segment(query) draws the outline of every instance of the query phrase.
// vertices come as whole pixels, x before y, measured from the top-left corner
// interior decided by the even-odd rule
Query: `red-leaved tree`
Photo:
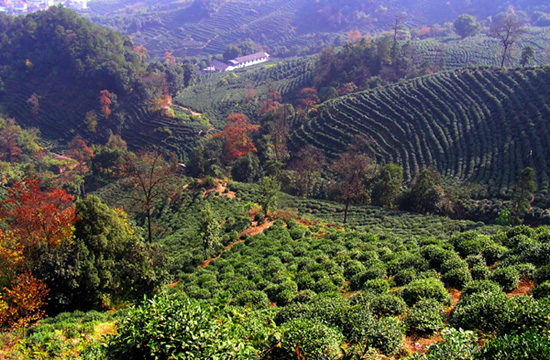
[[[8,191],[8,196],[0,202],[0,218],[8,225],[12,233],[23,246],[25,256],[30,256],[41,247],[51,247],[71,238],[76,220],[75,209],[73,202],[73,197],[64,190],[56,188],[46,191],[40,190],[40,181],[35,179],[26,179],[20,182],[16,182]]]
[[[250,152],[256,152],[257,150],[250,137],[253,132],[258,131],[259,127],[260,126],[251,124],[247,116],[241,113],[230,115],[226,120],[226,127],[219,133],[214,135],[214,138],[226,138],[225,149],[226,153],[231,160],[233,160],[246,155]]]
[[[101,92],[100,90],[100,99],[99,99],[101,111],[104,115],[106,117],[107,117],[111,114],[110,105],[112,104],[110,91],[106,90],[102,90]]]

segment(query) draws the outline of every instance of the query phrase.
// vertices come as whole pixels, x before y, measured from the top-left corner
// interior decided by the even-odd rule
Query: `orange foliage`
[[[356,43],[361,37],[361,32],[360,34],[359,30],[353,30],[348,32],[348,36],[347,39],[348,43]]]
[[[313,88],[305,88],[300,91],[297,98],[298,109],[302,111],[310,110],[314,108],[320,101],[319,96],[318,98],[317,90]]]
[[[101,110],[105,117],[108,117],[111,113],[110,106],[112,103],[111,99],[111,95],[108,90],[104,90],[100,91],[100,100]]]
[[[424,26],[420,29],[420,36],[427,36],[429,35],[431,31],[430,27]]]
[[[274,89],[271,89],[266,96],[266,98],[262,103],[260,106],[257,111],[258,115],[263,115],[274,109],[279,105],[282,100],[282,96],[281,96],[280,92]]]
[[[133,51],[139,56],[140,60],[140,62],[143,62],[144,58],[146,54],[146,48],[142,45],[138,46],[134,46],[133,48]]]
[[[226,138],[225,150],[229,158],[233,160],[246,155],[251,151],[256,152],[257,150],[250,137],[251,134],[259,129],[259,126],[251,124],[248,118],[243,114],[232,114],[226,120],[227,122],[224,130],[214,136],[214,138]]]
[[[73,197],[64,190],[60,189],[54,189],[46,192],[39,189],[40,181],[35,179],[27,179],[16,183],[9,189],[7,198],[0,202],[0,218],[4,219],[9,226],[13,234],[24,247],[24,251],[26,255],[43,246],[54,246],[63,241],[71,238],[76,220],[75,208],[72,201]]]
[[[165,52],[165,62],[170,65],[176,65],[176,60],[174,56],[169,52]]]
[[[0,324],[9,326],[14,329],[27,326],[31,323],[44,317],[45,313],[41,308],[46,304],[45,299],[49,291],[41,281],[34,278],[29,272],[18,275],[12,284],[10,288],[4,288],[4,292],[0,304]]]

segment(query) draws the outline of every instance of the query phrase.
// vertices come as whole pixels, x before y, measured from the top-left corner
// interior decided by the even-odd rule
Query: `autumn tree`
[[[39,280],[33,277],[29,271],[18,275],[9,288],[4,288],[3,295],[0,301],[0,324],[11,328],[16,329],[21,327],[26,328],[32,323],[44,317],[46,312],[43,309],[48,291],[43,283]]]
[[[225,151],[230,160],[234,160],[251,152],[257,152],[257,149],[250,138],[251,134],[259,129],[259,126],[251,124],[247,116],[243,114],[232,114],[226,120],[226,126],[222,131],[214,135],[213,138],[225,138]]]
[[[14,183],[8,191],[8,196],[0,202],[0,218],[10,229],[24,247],[24,256],[31,256],[38,250],[42,248],[48,249],[70,239],[73,233],[73,227],[76,220],[73,197],[63,190],[57,188],[44,191],[40,188],[40,181],[35,179],[27,179],[21,182]]]
[[[81,193],[82,197],[86,197],[85,186],[85,182],[84,178],[86,174],[90,171],[91,162],[94,156],[92,150],[88,147],[84,141],[80,136],[77,136],[69,142],[68,147],[66,154],[77,162],[77,165],[75,169],[79,176],[79,181],[81,185]]]
[[[366,191],[366,183],[372,176],[374,169],[374,165],[371,159],[364,155],[353,151],[348,151],[340,155],[339,159],[332,164],[331,169],[334,174],[334,179],[333,190],[337,196],[345,205],[343,222],[346,223],[350,203],[357,203],[363,201],[368,195]]]
[[[359,30],[355,29],[357,30],[352,30],[348,32],[347,37],[347,42],[350,43],[356,43],[361,38],[361,34]]]
[[[508,13],[492,26],[491,30],[491,34],[501,42],[503,48],[500,67],[504,67],[506,60],[509,58],[512,47],[526,32],[523,22],[519,19],[517,15],[513,13]]]
[[[152,212],[156,201],[161,199],[167,195],[174,180],[176,170],[174,165],[170,163],[165,159],[164,155],[156,151],[141,151],[137,155],[129,156],[123,169],[124,181],[125,186],[129,189],[130,198],[136,202],[144,211],[147,219],[148,236],[149,244],[153,242]]]
[[[206,202],[205,208],[201,211],[200,220],[200,226],[199,235],[201,238],[204,250],[205,260],[209,259],[208,258],[208,251],[214,248],[220,244],[220,226],[213,211],[209,202]]]
[[[297,104],[297,109],[302,112],[308,112],[314,108],[320,101],[319,96],[318,98],[317,90],[313,88],[304,88],[298,93],[296,102]]]
[[[109,91],[107,90],[104,90],[100,91],[100,96],[99,100],[100,106],[101,111],[105,117],[107,117],[111,114],[110,105],[112,104],[111,95]]]

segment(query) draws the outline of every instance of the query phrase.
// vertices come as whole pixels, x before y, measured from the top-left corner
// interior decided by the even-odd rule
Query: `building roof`
[[[246,62],[250,61],[254,61],[269,57],[269,55],[265,52],[259,52],[257,53],[256,53],[240,57],[238,57],[232,60],[230,60],[231,63],[235,63],[237,64]]]
[[[221,61],[214,59],[211,63],[211,67],[215,68],[216,71],[225,71],[230,65],[227,64]]]

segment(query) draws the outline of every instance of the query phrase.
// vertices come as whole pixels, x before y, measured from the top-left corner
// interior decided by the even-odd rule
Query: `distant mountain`
[[[312,53],[318,43],[333,43],[337,45],[340,40],[338,36],[345,32],[357,29],[364,34],[374,34],[391,29],[395,24],[395,19],[410,27],[430,26],[454,21],[460,14],[466,13],[474,15],[483,20],[504,11],[525,11],[528,17],[536,11],[550,12],[550,5],[545,0],[517,1],[481,0],[477,1],[451,0],[385,0],[228,0],[199,0],[179,2],[172,1],[160,3],[152,0],[136,3],[126,0],[108,1],[100,0],[92,2],[84,14],[99,23],[108,25],[132,37],[136,43],[146,46],[153,56],[160,57],[167,51],[179,56],[191,56],[223,53],[228,45],[250,40],[264,47],[266,51],[275,54],[295,54],[295,47],[313,47]]]

